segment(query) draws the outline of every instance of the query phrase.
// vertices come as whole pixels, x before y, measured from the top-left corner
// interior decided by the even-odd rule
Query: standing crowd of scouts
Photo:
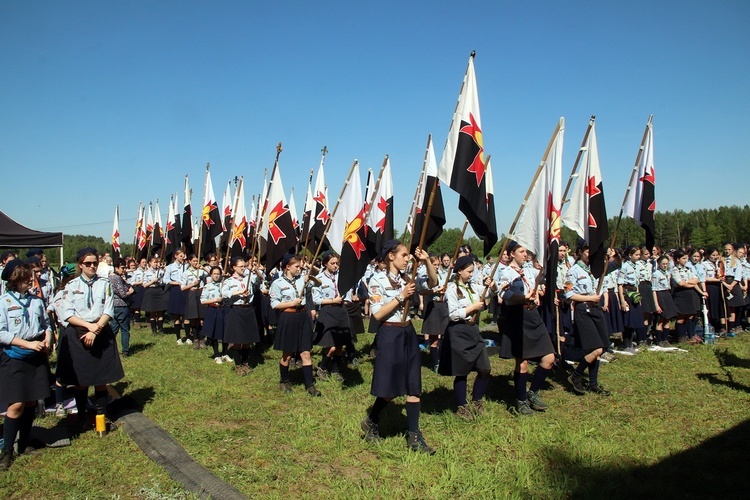
[[[555,363],[576,365],[567,378],[574,393],[611,395],[598,381],[599,363],[611,361],[613,352],[633,355],[645,348],[666,348],[673,342],[702,343],[702,334],[711,331],[728,338],[748,330],[746,319],[750,265],[746,259],[747,245],[725,243],[721,252],[716,248],[676,250],[663,254],[658,247],[634,246],[621,251],[611,250],[601,287],[591,272],[588,245],[581,241],[571,256],[567,243],[560,244],[555,291],[540,286],[540,266],[523,246],[510,240],[497,266],[484,265],[464,246],[454,262],[449,255],[432,256],[418,248],[412,256],[399,240],[388,241],[356,287],[350,290],[338,289],[339,256],[326,252],[314,268],[300,256],[288,254],[269,276],[255,259],[233,258],[225,272],[216,256],[210,254],[202,265],[197,256],[178,251],[168,266],[158,256],[137,261],[98,255],[93,247],[78,250],[75,264],[68,264],[54,277],[41,250],[31,249],[25,262],[9,251],[1,255],[2,287],[0,298],[0,403],[5,410],[0,470],[8,469],[15,455],[35,452],[30,433],[38,401],[49,397],[54,386],[57,416],[66,416],[62,395],[65,388],[73,388],[78,414],[76,433],[90,428],[87,411],[89,387],[94,386],[93,413],[104,416],[108,399],[107,386],[124,377],[120,358],[129,355],[130,323],[140,324],[142,311],[154,334],[162,333],[168,313],[178,345],[211,346],[216,364],[232,363],[239,377],[250,373],[251,346],[268,338],[279,353],[279,390],[291,393],[290,367],[300,366],[307,394],[321,397],[314,378],[343,381],[342,369],[347,363],[357,364],[356,335],[364,331],[363,315],[370,318],[369,331],[376,334],[370,355],[375,360],[370,394],[375,398],[360,426],[367,442],[381,441],[378,429],[381,413],[393,398],[406,396],[407,447],[415,452],[434,453],[420,431],[421,351],[427,349],[435,372],[452,377],[457,417],[470,421],[482,415],[491,370],[487,344],[479,329],[479,315],[487,306],[500,331],[500,357],[514,360],[515,411],[526,416],[548,409],[539,392]],[[423,319],[421,337],[416,333],[411,317],[419,311]],[[316,344],[323,356],[315,371],[310,353]],[[545,294],[552,294],[555,312],[543,307]],[[57,367],[51,377],[49,355],[57,350]],[[477,372],[469,399],[467,376]],[[615,351],[612,339],[622,338],[621,350]],[[410,279],[409,267],[417,266],[415,281]],[[528,374],[530,360],[536,365],[532,375]]]

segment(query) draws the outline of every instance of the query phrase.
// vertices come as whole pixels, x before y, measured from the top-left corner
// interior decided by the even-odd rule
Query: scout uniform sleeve
[[[466,308],[460,305],[457,293],[457,285],[454,283],[449,283],[446,289],[445,296],[445,300],[446,302],[450,320],[456,321],[466,320]]]
[[[370,311],[371,315],[376,314],[384,304],[384,295],[385,289],[379,278],[379,273],[375,273],[368,283],[368,289],[370,297]]]

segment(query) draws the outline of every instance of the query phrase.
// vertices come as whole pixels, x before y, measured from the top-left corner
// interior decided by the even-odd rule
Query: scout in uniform
[[[699,279],[686,265],[688,261],[688,254],[678,249],[674,254],[675,265],[671,274],[671,278],[673,299],[678,312],[677,321],[675,325],[675,332],[679,341],[684,342],[688,341],[692,343],[697,343],[701,342],[700,338],[690,338],[688,335],[688,324],[691,317],[695,316],[700,307],[699,297],[703,297],[704,292],[700,288],[700,283]]]
[[[184,325],[187,341],[192,340],[195,348],[200,349],[204,347],[205,342],[202,338],[201,328],[204,312],[204,308],[201,304],[201,289],[206,281],[207,273],[200,265],[199,259],[195,254],[191,254],[188,259],[188,267],[182,272],[181,279],[181,291],[186,294],[184,314]]]
[[[662,256],[657,259],[658,268],[652,273],[652,291],[656,305],[656,312],[658,315],[656,327],[656,341],[658,346],[663,347],[669,347],[669,337],[671,320],[677,316],[678,312],[672,297],[671,274],[669,267],[669,258],[666,256]]]
[[[167,311],[172,317],[174,322],[174,329],[178,345],[182,345],[183,343],[192,344],[192,340],[187,334],[187,323],[184,319],[185,306],[188,292],[182,289],[182,275],[185,271],[187,266],[185,262],[185,254],[181,249],[174,252],[174,261],[164,269],[164,284],[167,285],[168,300]],[[186,328],[186,339],[182,341],[180,330],[184,321]]]
[[[647,328],[644,322],[644,317],[641,306],[641,296],[638,290],[640,280],[636,264],[640,259],[640,249],[636,246],[632,246],[626,251],[627,256],[620,269],[618,276],[618,295],[623,316],[624,333],[623,338],[626,352],[634,354],[638,351],[632,345],[632,340],[635,335],[640,346],[645,346],[647,342]]]
[[[723,264],[720,258],[718,249],[715,247],[708,247],[705,252],[706,259],[702,262],[706,273],[706,290],[708,295],[707,302],[708,314],[710,323],[714,326],[717,334],[725,333],[724,316],[725,318],[724,300],[722,295],[723,269]]]
[[[162,284],[162,280],[164,276],[164,269],[160,267],[159,256],[152,256],[149,262],[149,267],[143,272],[143,282],[144,294],[142,304],[142,310],[148,315],[152,333],[163,333],[164,313],[167,308],[168,302],[168,297],[165,293]]]
[[[495,286],[490,277],[485,277],[483,285],[472,280],[474,264],[469,256],[464,256],[456,260],[454,268],[455,278],[446,286],[445,297],[449,321],[442,347],[439,374],[455,376],[453,385],[457,408],[456,413],[458,417],[467,420],[473,420],[475,415],[480,416],[484,413],[483,398],[489,384],[491,368],[485,342],[476,323],[480,313],[485,307],[485,302],[481,298],[487,286]],[[477,376],[473,385],[471,407],[467,402],[467,376],[472,371],[477,371]]]
[[[378,430],[381,412],[393,398],[406,395],[406,409],[408,425],[407,445],[410,450],[430,454],[436,453],[425,441],[419,427],[420,399],[422,388],[419,344],[406,308],[417,286],[413,283],[407,283],[403,275],[409,263],[408,248],[398,240],[390,240],[383,245],[380,255],[386,264],[386,272],[374,274],[368,285],[371,302],[371,314],[379,323],[375,361],[371,389],[371,393],[376,399],[369,412],[361,424],[365,441],[376,442],[381,440]],[[423,263],[430,258],[426,251],[417,248],[415,255]]]
[[[547,330],[537,309],[539,301],[534,285],[536,275],[531,267],[523,267],[527,257],[527,249],[515,241],[511,241],[507,247],[511,261],[509,266],[505,268],[500,278],[502,284],[508,284],[500,289],[502,304],[501,320],[499,327],[501,336],[500,357],[507,359],[515,359],[514,384],[517,399],[516,410],[522,415],[531,415],[538,411],[545,411],[548,405],[541,400],[538,393],[555,359],[553,346]],[[529,390],[526,389],[528,363],[528,359],[539,359],[539,364],[536,369]]]
[[[227,344],[224,340],[224,315],[225,311],[222,305],[223,299],[221,289],[222,271],[220,267],[215,266],[210,268],[210,272],[206,283],[201,290],[200,300],[201,305],[204,309],[203,328],[203,334],[207,338],[213,349],[213,357],[215,364],[222,364],[225,362],[233,362],[232,358],[227,355]],[[220,355],[218,348],[221,342],[222,350]]]
[[[50,395],[48,354],[52,340],[52,332],[43,302],[29,293],[33,276],[30,266],[23,264],[20,259],[14,259],[5,264],[1,277],[6,283],[6,292],[0,295],[0,381],[0,404],[5,410],[3,433],[4,440],[0,461],[0,470],[6,470],[10,467],[14,453],[13,448],[18,434],[18,453],[30,452],[29,442],[37,401]]]
[[[318,397],[322,394],[314,385],[310,352],[313,344],[312,339],[312,325],[309,313],[305,309],[305,279],[301,276],[301,259],[297,255],[286,254],[280,263],[284,274],[272,283],[269,291],[270,303],[271,307],[279,313],[274,348],[283,353],[279,362],[280,380],[280,389],[284,392],[291,392],[291,384],[289,380],[289,365],[293,354],[298,353],[302,363],[302,372],[307,392],[310,396]]]
[[[339,256],[330,250],[324,254],[322,258],[323,271],[316,276],[320,283],[312,287],[311,296],[312,301],[318,308],[317,320],[315,326],[315,335],[314,344],[323,347],[322,358],[318,371],[318,378],[322,380],[332,377],[338,381],[343,381],[340,364],[342,359],[343,346],[349,343],[352,335],[350,319],[338,287]]]
[[[416,278],[417,289],[425,301],[424,318],[422,326],[422,333],[429,344],[429,349],[432,368],[437,374],[440,361],[439,343],[448,326],[449,318],[447,306],[444,300],[445,285],[450,275],[450,270],[439,267],[434,271],[435,275],[430,278],[428,266],[424,266],[424,270]],[[431,281],[436,284],[432,287],[428,285]],[[433,270],[436,263],[431,261]]]
[[[249,356],[252,344],[258,343],[260,339],[255,310],[253,306],[254,287],[258,280],[256,269],[247,270],[245,260],[241,257],[234,257],[231,262],[233,274],[224,280],[221,288],[223,301],[225,308],[226,322],[224,328],[224,341],[230,345],[237,375],[244,376],[250,373]]]
[[[574,391],[579,394],[590,392],[606,396],[612,394],[598,383],[599,358],[603,353],[609,342],[608,332],[605,320],[600,304],[600,297],[596,292],[597,281],[591,273],[589,259],[589,248],[587,242],[580,242],[576,251],[579,260],[568,271],[565,278],[565,297],[573,303],[573,319],[574,332],[582,348],[586,353],[574,371],[568,378]],[[587,368],[589,373],[589,386],[584,386],[582,378]]]
[[[65,289],[62,319],[68,322],[68,327],[63,331],[58,356],[57,375],[62,385],[75,385],[75,397],[81,429],[86,425],[86,406],[88,387],[95,386],[95,406],[97,415],[105,415],[107,400],[107,385],[122,379],[124,374],[117,348],[116,338],[109,324],[110,319],[114,316],[113,294],[108,280],[100,278],[96,273],[98,261],[96,250],[92,248],[85,248],[77,251],[77,262],[80,274],[77,278],[70,281]]]

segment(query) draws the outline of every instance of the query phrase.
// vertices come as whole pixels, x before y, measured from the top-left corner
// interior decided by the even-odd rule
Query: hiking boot
[[[485,411],[483,404],[483,400],[473,400],[472,403],[473,409],[476,415],[480,416],[484,415]]]
[[[64,407],[63,403],[57,403],[55,409],[55,416],[58,417],[64,417],[67,415],[67,411]]]
[[[593,393],[598,394],[604,396],[610,396],[611,392],[607,390],[602,386],[598,384],[594,385],[590,385],[587,389],[587,391]]]
[[[373,442],[378,443],[383,441],[383,438],[379,434],[378,428],[378,424],[374,423],[368,415],[361,422],[361,428],[364,433],[363,438],[366,442],[372,443]]]
[[[606,351],[608,352],[604,352],[599,358],[608,362],[614,361],[616,358],[614,354],[610,352]]]
[[[416,432],[407,432],[407,444],[408,448],[412,451],[434,455],[436,451],[426,443],[420,430]]]
[[[249,374],[249,372],[246,368],[245,365],[238,365],[236,366],[235,367],[235,372],[238,376],[243,377]]]
[[[319,367],[317,370],[317,378],[322,381],[326,381],[329,380],[330,376],[331,375],[329,371]]]
[[[578,394],[586,394],[586,389],[583,384],[581,377],[573,373],[568,378],[568,382],[572,385],[572,389]]]
[[[330,379],[340,383],[344,383],[344,378],[342,374],[339,372],[334,372],[330,373]]]
[[[520,401],[519,399],[516,404],[516,410],[518,414],[523,415],[533,415],[536,413],[530,406],[528,400]]]
[[[288,381],[284,381],[279,383],[279,388],[283,393],[287,393],[287,394],[292,392],[292,387],[290,382]]]
[[[530,408],[536,411],[544,411],[548,409],[548,405],[542,401],[539,395],[538,391],[534,392],[529,390],[527,393],[527,400]]]
[[[319,397],[322,395],[320,391],[313,385],[306,388],[307,392],[311,397]]]
[[[669,343],[670,342],[665,340],[658,343],[658,346],[664,348],[669,347],[672,345]]]
[[[8,450],[9,451],[3,450],[0,456],[0,471],[4,471],[9,468],[14,457],[13,456],[14,454],[12,449]]]
[[[456,412],[456,416],[461,419],[467,421],[471,421],[475,418],[468,404],[466,405],[458,406]]]

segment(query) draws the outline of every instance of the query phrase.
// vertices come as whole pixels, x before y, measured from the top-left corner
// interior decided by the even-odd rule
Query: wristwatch
[[[400,305],[403,305],[405,301],[405,299],[402,295],[398,295],[396,298],[396,299]]]

